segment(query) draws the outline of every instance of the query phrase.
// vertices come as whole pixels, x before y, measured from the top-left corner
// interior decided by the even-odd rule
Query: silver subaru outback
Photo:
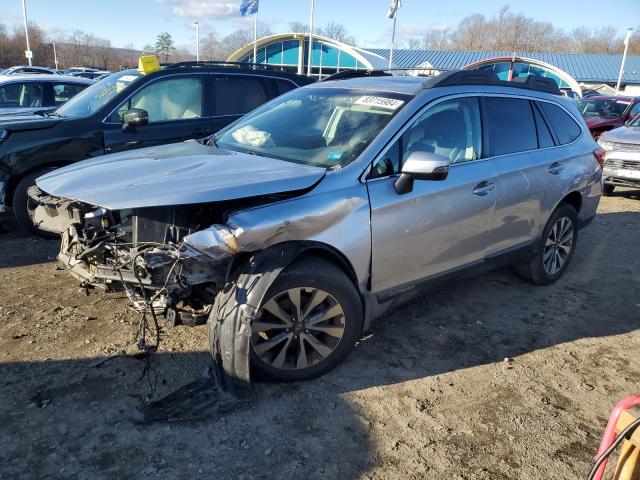
[[[172,324],[193,324],[208,320],[212,356],[233,380],[245,381],[252,371],[281,380],[301,380],[321,375],[342,362],[372,320],[408,299],[426,285],[469,269],[509,263],[533,284],[548,285],[561,277],[571,263],[580,229],[594,218],[601,194],[604,153],[593,140],[574,103],[561,95],[554,81],[532,77],[524,81],[502,82],[491,72],[448,72],[432,79],[392,76],[383,72],[347,72],[278,97],[207,139],[114,154],[77,163],[40,177],[29,193],[38,206],[33,217],[40,228],[61,233],[60,263],[83,282],[126,290],[136,310],[155,316],[163,313]]]

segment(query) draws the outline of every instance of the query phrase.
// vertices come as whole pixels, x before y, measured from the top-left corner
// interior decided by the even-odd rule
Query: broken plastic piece
[[[237,240],[232,230],[228,227],[224,225],[213,225],[210,227],[186,236],[184,239],[184,244],[181,250],[181,254],[187,257],[197,255],[197,253],[190,250],[191,249],[204,254],[216,260],[221,260],[236,254],[238,250]]]

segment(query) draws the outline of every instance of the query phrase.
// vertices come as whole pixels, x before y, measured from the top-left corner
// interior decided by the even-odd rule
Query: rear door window
[[[558,106],[547,102],[537,102],[546,118],[550,123],[555,133],[559,143],[562,145],[570,143],[577,139],[581,133],[581,128],[577,123],[568,113]]]
[[[516,98],[486,97],[485,104],[489,134],[490,147],[492,156],[522,152],[537,149],[538,141],[532,108],[529,100]]]
[[[243,76],[216,76],[214,83],[215,115],[219,116],[228,115],[243,115],[263,104],[269,99],[263,79],[259,77]]]

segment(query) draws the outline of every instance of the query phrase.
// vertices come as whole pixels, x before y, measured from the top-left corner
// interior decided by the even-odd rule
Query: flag
[[[241,0],[240,5],[240,12],[241,16],[244,16],[258,13],[258,8],[259,0]]]
[[[388,13],[387,14],[387,18],[391,19],[395,18],[397,10],[401,7],[401,0],[391,0],[391,2]]]

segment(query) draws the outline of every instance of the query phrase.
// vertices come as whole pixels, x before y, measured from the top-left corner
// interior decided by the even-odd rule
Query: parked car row
[[[592,96],[578,101],[578,107],[588,126],[593,136],[596,140],[604,133],[615,128],[623,126],[638,117],[640,113],[640,97],[618,96]]]
[[[602,187],[604,152],[594,141],[574,101],[563,96],[552,79],[532,78],[500,82],[493,72],[461,71],[444,73],[430,80],[390,75],[384,72],[343,72],[319,83],[282,72],[228,68],[192,62],[168,67],[147,76],[133,70],[114,74],[88,88],[50,116],[32,120],[5,122],[0,154],[6,197],[23,224],[61,235],[60,264],[81,281],[126,291],[135,308],[147,315],[165,314],[172,323],[197,323],[208,318],[212,355],[231,379],[248,380],[250,370],[281,380],[300,380],[323,374],[341,362],[373,319],[412,296],[428,283],[474,269],[512,263],[532,284],[551,284],[564,274],[574,254],[579,230],[594,218]]]
[[[53,74],[25,74],[23,75],[0,75],[0,116],[7,114],[44,112],[54,110],[95,82],[84,78]]]
[[[22,65],[11,67],[6,69],[0,70],[0,75],[47,74],[78,76],[90,79],[95,79],[111,72],[90,67],[72,67],[62,70],[47,67]]]

